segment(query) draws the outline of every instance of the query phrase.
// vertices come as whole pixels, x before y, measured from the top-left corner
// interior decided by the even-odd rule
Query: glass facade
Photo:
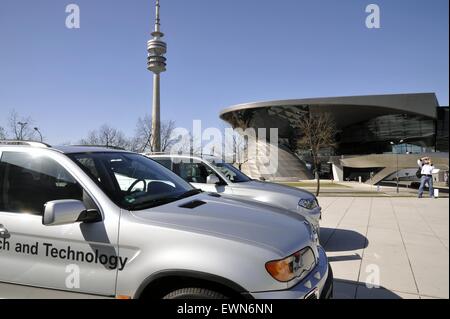
[[[448,107],[447,109],[447,121],[443,120],[437,123],[434,119],[418,115],[404,114],[393,114],[374,117],[366,121],[352,124],[337,130],[336,138],[337,146],[332,154],[328,150],[321,155],[355,155],[398,153],[404,154],[413,153],[434,152],[437,144],[436,136],[440,137],[440,149],[445,149],[444,144],[448,148]],[[272,107],[232,112],[233,118],[226,119],[237,127],[246,128],[250,127],[257,128],[265,127],[278,128],[280,138],[284,141],[289,140],[290,148],[295,152],[296,141],[301,134],[297,124],[300,118],[309,114],[309,107],[305,105],[298,106]],[[393,147],[392,142],[396,144]]]
[[[392,152],[389,153],[400,154],[418,154],[428,152],[432,152],[434,151],[434,147],[424,147],[412,144],[411,144],[403,143],[405,144],[401,144],[392,146]]]
[[[439,107],[437,111],[437,117],[438,115],[437,123],[436,136],[437,140],[436,143],[436,147],[437,151],[442,152],[448,152],[449,150],[449,107]]]
[[[435,145],[435,132],[436,128],[434,120],[422,116],[402,114],[395,114],[376,117],[364,122],[355,124],[344,128],[338,138],[339,146],[337,149],[337,155],[358,155],[373,154],[396,153],[406,154],[407,152],[418,153],[434,151]],[[398,145],[402,140],[405,141]]]

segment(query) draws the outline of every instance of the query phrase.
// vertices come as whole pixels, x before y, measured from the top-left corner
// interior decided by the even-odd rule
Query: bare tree
[[[173,142],[167,150],[174,153],[182,155],[187,154],[194,156],[202,156],[203,152],[201,140],[195,139],[191,132],[188,132],[184,135],[174,136]],[[172,147],[175,146],[175,149]]]
[[[13,139],[18,140],[33,140],[36,132],[33,128],[34,120],[30,117],[25,117],[21,116],[14,110],[12,110],[9,115],[8,124],[10,133]]]
[[[113,128],[106,124],[105,124],[97,130],[91,131],[88,136],[80,141],[80,144],[85,145],[92,145],[106,147],[112,147],[123,148],[125,149],[129,147],[129,142],[126,138],[123,132],[117,129]]]
[[[149,152],[153,152],[153,148],[151,144],[152,130],[152,124],[151,118],[148,114],[143,117],[140,117],[137,122],[136,126],[135,135],[131,140],[131,150],[141,153]],[[175,121],[169,121],[161,123],[161,151],[164,152],[168,150],[175,142],[173,135],[175,128]]]
[[[248,141],[245,137],[234,131],[233,134],[233,145],[232,145],[234,152],[234,165],[237,165],[239,170],[242,170],[242,166],[248,162],[250,161],[250,160],[248,152]]]
[[[297,147],[301,149],[306,149],[310,150],[314,167],[314,173],[317,180],[317,185],[316,196],[318,196],[320,192],[320,178],[319,173],[320,163],[319,152],[324,149],[335,147],[336,125],[329,113],[310,114],[301,118],[298,124],[298,132]]]
[[[6,132],[4,128],[0,126],[0,140],[4,140],[8,137],[6,137]]]
[[[168,152],[172,152],[175,154],[179,154],[195,156],[203,156],[203,147],[201,139],[197,137],[194,138],[193,134],[191,132],[187,132],[183,135],[174,135],[178,133],[174,132],[173,141],[167,150]]]
[[[123,132],[106,124],[96,130],[89,132],[88,136],[79,142],[82,145],[93,145],[107,147],[117,147],[140,153],[152,152],[151,141],[151,119],[148,115],[138,119],[134,136],[131,138],[127,138]],[[166,151],[175,141],[173,137],[173,133],[175,129],[175,122],[171,121],[162,123],[161,128],[161,147],[162,151]]]
[[[141,117],[137,120],[135,135],[132,139],[131,146],[132,150],[139,153],[150,152],[152,151],[151,146],[151,138],[152,134],[151,123],[151,118],[149,115],[145,115],[143,118]]]
[[[223,143],[221,153],[213,151],[213,155],[220,157],[224,160],[238,167],[239,170],[242,170],[242,166],[250,160],[248,156],[248,141],[244,135],[239,134],[238,130],[234,129],[232,126],[227,123],[222,123],[221,129],[224,133],[225,138],[223,139]]]
[[[169,121],[167,122],[163,122],[161,126],[161,152],[165,152],[170,149],[170,148],[175,142],[173,135],[175,128],[175,122],[173,121]]]
[[[202,157],[204,155],[204,151],[203,147],[204,147],[202,139],[198,136],[194,136],[194,134],[190,132],[189,135],[188,143],[189,144],[185,145],[185,150],[183,151],[187,154],[189,154],[192,156],[198,156]]]

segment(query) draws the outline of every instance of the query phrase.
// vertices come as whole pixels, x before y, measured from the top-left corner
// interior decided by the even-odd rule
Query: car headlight
[[[297,278],[302,279],[308,275],[316,265],[316,260],[313,252],[311,248],[307,247],[282,260],[271,261],[266,264],[266,269],[273,278],[281,282],[288,282],[292,280]]]
[[[304,208],[310,210],[317,208],[318,206],[317,200],[316,200],[312,198],[310,199],[300,199],[298,204],[299,206]]]

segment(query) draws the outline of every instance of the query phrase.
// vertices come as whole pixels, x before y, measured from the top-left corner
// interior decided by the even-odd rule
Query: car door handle
[[[10,235],[7,229],[1,224],[0,225],[0,238],[9,238],[10,236]]]

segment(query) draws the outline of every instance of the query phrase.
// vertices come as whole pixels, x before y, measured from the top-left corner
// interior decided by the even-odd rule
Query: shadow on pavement
[[[321,244],[327,252],[332,252],[351,251],[363,249],[367,247],[369,243],[367,238],[363,235],[355,231],[351,230],[338,229],[326,228],[321,228],[320,233],[320,240]],[[357,256],[353,258],[358,259]]]
[[[355,253],[355,254],[344,255],[338,256],[329,256],[328,258],[329,262],[335,262],[346,261],[357,260],[361,260],[362,258],[359,254]]]
[[[364,283],[347,280],[335,279],[334,282],[334,299],[403,299],[400,295],[390,290],[383,287],[369,289]]]

